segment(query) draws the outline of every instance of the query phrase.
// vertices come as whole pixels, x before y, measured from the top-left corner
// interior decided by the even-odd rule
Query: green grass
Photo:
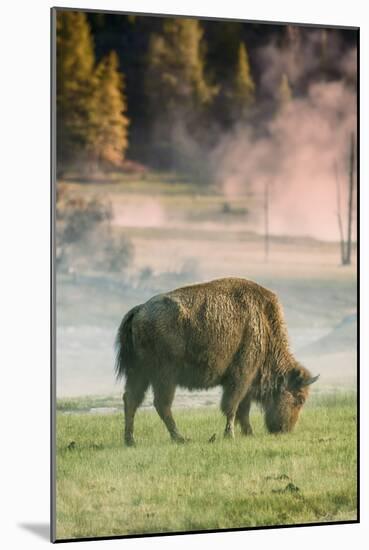
[[[192,440],[184,446],[171,443],[164,427],[154,411],[139,410],[136,419],[136,447],[126,449],[122,444],[123,415],[119,413],[106,415],[66,414],[57,412],[57,539],[131,534],[248,527],[347,520],[356,520],[356,399],[354,393],[318,396],[304,410],[296,430],[291,434],[279,436],[269,435],[265,430],[260,412],[255,407],[252,419],[255,435],[251,438],[242,438],[238,432],[235,442],[222,439],[224,420],[217,409],[177,410],[175,415],[182,432]],[[209,444],[208,439],[214,433],[218,434],[215,443]]]
[[[83,412],[90,411],[91,408],[103,408],[108,407],[121,408],[122,404],[122,395],[121,393],[117,395],[105,396],[88,396],[72,398],[62,398],[57,400],[56,409],[61,412]]]

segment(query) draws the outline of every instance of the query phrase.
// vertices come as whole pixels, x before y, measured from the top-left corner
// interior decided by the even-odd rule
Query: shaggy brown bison
[[[274,293],[251,281],[237,278],[227,278],[189,286],[155,296],[146,302],[131,309],[122,320],[116,339],[117,358],[116,371],[117,378],[126,377],[125,392],[123,396],[125,417],[125,444],[134,445],[133,431],[135,414],[150,384],[154,393],[154,405],[174,441],[184,442],[172,415],[171,407],[177,385],[190,389],[205,389],[220,385],[223,389],[221,408],[226,418],[225,436],[234,437],[234,420],[239,422],[243,435],[253,434],[249,419],[250,404],[254,401],[260,403],[265,413],[266,426],[270,432],[288,432],[294,427],[301,409],[308,395],[309,387],[317,378],[297,362],[289,349],[287,332],[280,303]]]

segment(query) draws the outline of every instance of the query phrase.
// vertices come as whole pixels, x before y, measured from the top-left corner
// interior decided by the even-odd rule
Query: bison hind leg
[[[128,375],[125,388],[125,391],[123,395],[125,426],[124,438],[126,446],[134,446],[135,443],[133,435],[134,429],[134,419],[137,409],[143,401],[146,392],[149,385],[149,381],[141,372],[133,371]]]
[[[174,398],[176,386],[173,382],[166,380],[153,383],[154,399],[154,405],[158,414],[164,423],[173,441],[177,443],[184,443],[186,440],[179,432],[172,414],[171,408]]]

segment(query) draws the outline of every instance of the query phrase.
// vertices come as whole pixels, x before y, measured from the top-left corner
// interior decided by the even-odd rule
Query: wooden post
[[[346,250],[345,265],[350,265],[351,263],[352,232],[352,209],[353,205],[354,183],[354,154],[355,142],[354,135],[352,132],[351,136],[350,151],[349,174],[349,187],[348,204],[348,208],[347,245]]]
[[[343,266],[345,262],[345,247],[343,227],[341,209],[341,200],[340,183],[338,173],[337,163],[335,161],[334,168],[336,183],[336,187],[337,209],[337,217],[339,229],[340,238],[340,242],[341,262]]]
[[[264,219],[265,237],[264,241],[265,261],[267,262],[269,258],[269,193],[269,182],[267,181],[265,182],[264,191]]]

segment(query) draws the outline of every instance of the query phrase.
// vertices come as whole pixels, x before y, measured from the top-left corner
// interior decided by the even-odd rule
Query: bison
[[[258,402],[264,411],[266,426],[270,433],[290,432],[295,425],[300,411],[307,398],[310,385],[317,380],[318,376],[313,377],[309,371],[298,363],[289,348],[287,331],[280,302],[273,292],[249,280],[238,278],[224,278],[209,282],[187,286],[156,296],[130,310],[121,322],[116,339],[116,375],[118,379],[125,375],[126,379],[124,396],[125,430],[124,439],[127,446],[134,445],[134,416],[150,384],[153,389],[155,407],[174,441],[184,442],[172,415],[171,408],[177,386],[192,389],[205,389],[220,385],[223,389],[221,408],[226,418],[225,436],[233,438],[235,421],[239,422],[243,435],[252,435],[252,430],[249,419],[251,402]]]

